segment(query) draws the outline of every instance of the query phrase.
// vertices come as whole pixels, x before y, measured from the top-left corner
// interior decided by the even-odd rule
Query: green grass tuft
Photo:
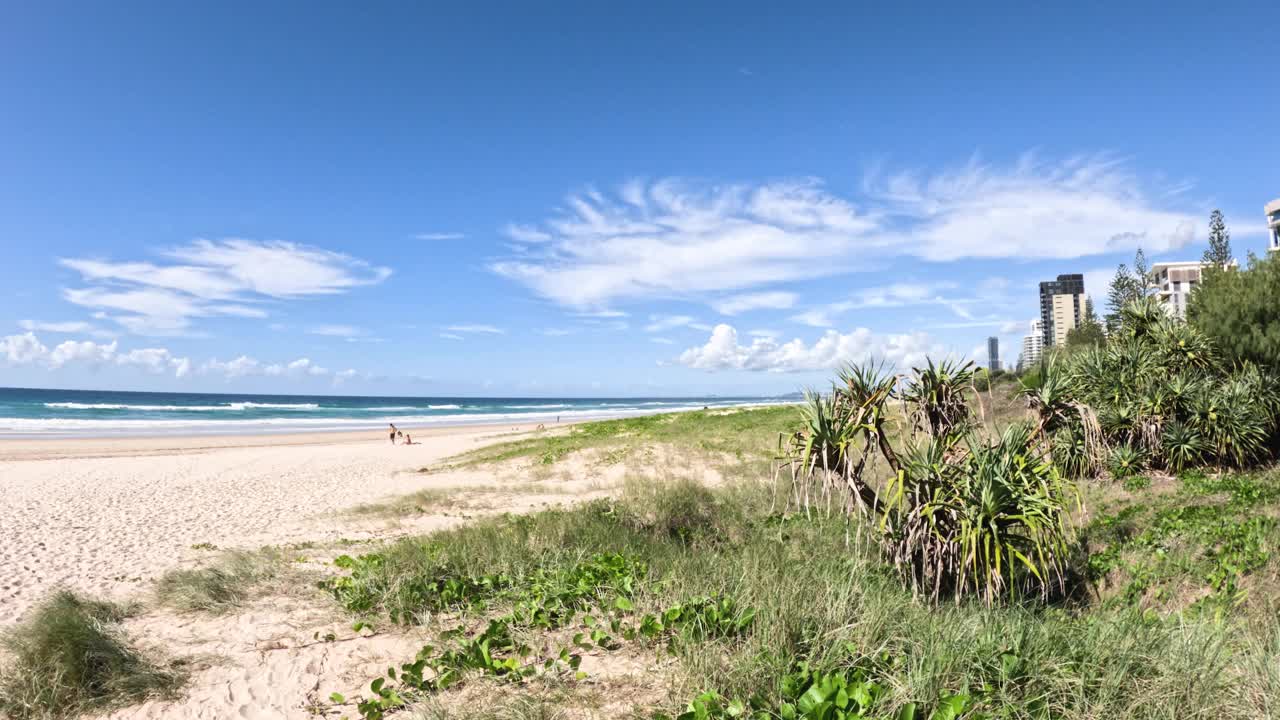
[[[235,551],[226,554],[211,566],[195,569],[181,569],[169,571],[157,581],[156,596],[160,603],[180,611],[200,611],[212,613],[223,613],[240,606],[250,598],[254,589],[281,576],[286,565],[280,552],[268,549],[252,553]]]
[[[129,644],[116,627],[126,611],[117,605],[83,599],[70,592],[59,591],[38,608],[30,618],[9,632],[2,643],[12,659],[0,673],[0,713],[15,720],[69,718],[87,711],[135,703],[154,697],[170,695],[182,682],[181,674],[154,664]]]

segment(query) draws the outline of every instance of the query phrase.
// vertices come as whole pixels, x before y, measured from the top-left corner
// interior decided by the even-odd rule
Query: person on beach
[[[396,443],[396,437],[399,431],[392,422],[390,425],[390,440],[393,445]]]
[[[404,445],[410,445],[414,444],[411,438],[411,434],[406,433],[404,436]]]

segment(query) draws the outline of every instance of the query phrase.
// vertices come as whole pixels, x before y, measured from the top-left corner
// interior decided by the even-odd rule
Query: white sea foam
[[[216,411],[241,411],[249,409],[315,410],[321,407],[313,403],[297,404],[288,404],[237,402],[220,405],[148,405],[100,403],[92,404],[69,402],[56,402],[52,403],[44,403],[44,407],[51,409],[84,410],[123,410],[146,411],[180,411],[193,412]]]
[[[501,406],[507,409],[544,409],[567,408],[572,406],[568,404],[559,403],[557,404],[545,404],[523,405],[507,405]]]

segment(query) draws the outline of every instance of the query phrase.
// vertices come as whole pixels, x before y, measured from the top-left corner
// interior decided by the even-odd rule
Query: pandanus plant
[[[793,501],[807,512],[839,495],[843,512],[861,516],[884,552],[916,594],[932,600],[976,596],[989,606],[1012,595],[1031,593],[1044,597],[1063,588],[1068,532],[1065,520],[1073,493],[1047,457],[1035,427],[1019,422],[993,438],[972,422],[962,384],[971,380],[971,364],[930,364],[904,379],[887,371],[883,365],[866,364],[847,367],[829,396],[810,394],[805,405],[803,429],[784,440],[781,468],[790,470]],[[902,401],[906,420],[915,431],[910,444],[896,449],[890,435],[905,429],[892,421],[891,400]]]

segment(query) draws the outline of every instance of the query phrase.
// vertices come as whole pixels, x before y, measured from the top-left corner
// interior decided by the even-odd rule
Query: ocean
[[[0,388],[0,437],[116,436],[125,435],[242,434],[383,429],[390,423],[410,427],[527,422],[546,422],[600,419],[710,407],[773,404],[784,400],[761,397],[609,398],[360,397],[355,396],[214,394]]]

